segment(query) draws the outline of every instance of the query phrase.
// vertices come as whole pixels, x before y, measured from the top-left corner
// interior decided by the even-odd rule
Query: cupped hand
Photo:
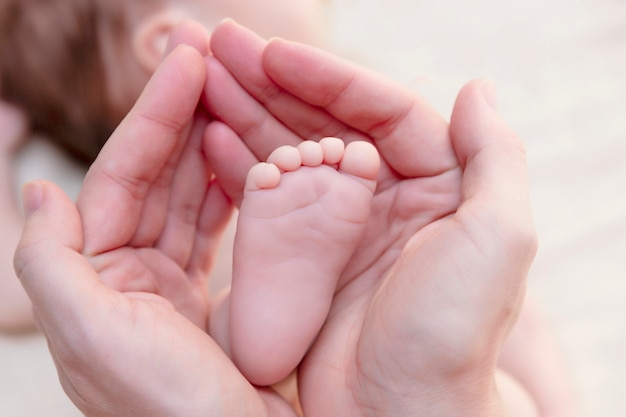
[[[75,206],[59,188],[50,183],[40,182],[27,185],[24,194],[27,218],[25,229],[16,254],[15,265],[18,276],[32,301],[39,328],[46,338],[63,387],[68,396],[86,416],[198,416],[213,415],[236,416],[296,416],[290,406],[269,390],[258,390],[249,384],[215,342],[201,329],[179,312],[165,298],[150,292],[119,292],[106,286],[87,258],[82,255],[83,242],[81,218]]]
[[[427,415],[490,415],[502,410],[494,380],[497,354],[522,304],[526,275],[536,250],[536,239],[529,207],[524,148],[521,142],[504,123],[495,108],[491,83],[479,80],[468,84],[460,92],[449,124],[411,91],[368,71],[311,48],[277,39],[268,43],[230,21],[213,31],[211,48],[216,58],[210,59],[205,101],[210,111],[222,120],[209,126],[206,141],[217,176],[233,201],[239,201],[246,169],[279,145],[330,136],[374,142],[384,160],[368,229],[338,285],[334,303],[325,326],[299,369],[301,402],[306,416],[349,415],[386,416]]]
[[[221,415],[228,416],[294,416],[294,410],[276,394],[250,385],[205,330],[207,303],[206,277],[221,230],[231,211],[230,204],[218,187],[211,184],[201,149],[202,132],[209,119],[196,109],[206,76],[202,40],[208,39],[193,25],[182,25],[173,36],[173,40],[200,40],[199,44],[175,47],[156,72],[137,103],[109,140],[89,172],[76,206],[54,185],[43,182],[29,184],[24,191],[26,224],[14,261],[16,271],[31,300],[40,329],[47,339],[64,389],[77,406],[88,416],[118,416],[122,415],[181,416]]]
[[[143,95],[107,143],[87,174],[77,203],[84,229],[83,252],[107,285],[122,292],[137,291],[161,295],[201,328],[206,328],[208,306],[207,281],[221,233],[231,214],[230,203],[216,183],[211,181],[212,172],[206,163],[202,148],[202,136],[210,118],[197,105],[206,77],[203,56],[208,53],[208,35],[197,25],[188,23],[179,27],[173,32],[168,49],[173,51],[146,87]]]

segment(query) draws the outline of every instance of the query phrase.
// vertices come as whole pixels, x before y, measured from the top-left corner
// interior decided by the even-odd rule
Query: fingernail
[[[498,106],[498,102],[495,85],[493,81],[489,80],[483,80],[481,84],[481,89],[484,97],[489,106],[495,110],[497,110]]]
[[[25,184],[22,190],[23,206],[24,212],[27,217],[29,216],[40,208],[43,198],[43,187],[41,183],[37,182],[30,182]]]

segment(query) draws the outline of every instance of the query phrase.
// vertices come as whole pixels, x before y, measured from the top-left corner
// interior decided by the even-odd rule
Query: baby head
[[[183,19],[190,18],[203,23],[209,31],[224,18],[231,17],[266,37],[279,36],[312,44],[321,44],[324,38],[324,0],[18,0],[0,0],[0,91],[3,99],[22,108],[28,116],[32,130],[51,139],[85,162],[91,162],[137,98],[161,59],[169,31]]]

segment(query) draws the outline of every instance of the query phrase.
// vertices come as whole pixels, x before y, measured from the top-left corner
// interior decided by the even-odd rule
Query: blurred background
[[[445,115],[449,115],[457,91],[470,78],[490,78],[496,82],[502,113],[527,144],[534,210],[541,247],[530,277],[529,291],[542,307],[564,358],[584,416],[621,417],[626,416],[626,172],[626,0],[528,0],[520,3],[509,0],[444,0],[436,2],[397,0],[331,0],[331,35],[338,52],[413,87]],[[63,395],[43,339],[38,335],[18,337],[0,336],[0,416],[16,417],[80,415]]]

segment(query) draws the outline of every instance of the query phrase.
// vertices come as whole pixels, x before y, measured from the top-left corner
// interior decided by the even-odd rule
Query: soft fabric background
[[[443,114],[449,114],[456,92],[469,78],[486,77],[494,80],[498,88],[501,109],[509,122],[527,143],[536,222],[541,238],[540,252],[531,273],[529,291],[541,304],[568,368],[584,416],[621,417],[626,416],[626,238],[626,30],[626,0],[528,0],[520,3],[509,0],[445,0],[437,2],[398,0],[331,0],[333,37],[343,53],[393,77],[425,95]],[[43,339],[38,336],[0,339],[0,416],[79,416],[61,391]],[[44,175],[69,183],[69,188],[75,190],[76,184],[68,179],[67,172],[51,164]],[[25,158],[39,158],[48,149],[40,143]],[[31,172],[21,172],[22,178],[37,176]]]

